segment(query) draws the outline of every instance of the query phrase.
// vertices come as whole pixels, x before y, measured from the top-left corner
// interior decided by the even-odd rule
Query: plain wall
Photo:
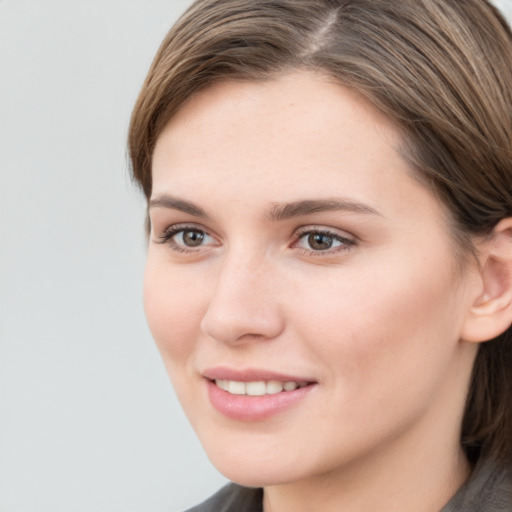
[[[145,256],[143,228],[144,202],[128,180],[125,145],[130,110],[160,40],[189,0],[0,0],[0,457],[0,511],[5,512],[123,512],[180,511],[204,499],[225,481],[209,464],[176,401],[145,323],[141,301],[141,282]],[[495,1],[511,17],[511,0]]]

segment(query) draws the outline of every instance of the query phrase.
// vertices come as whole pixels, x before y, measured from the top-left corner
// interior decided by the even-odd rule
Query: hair
[[[497,9],[485,0],[229,0],[197,0],[174,25],[163,41],[151,66],[132,114],[128,142],[133,176],[148,199],[152,189],[151,164],[156,141],[168,122],[187,101],[212,84],[226,80],[265,81],[293,69],[308,69],[322,74],[358,91],[403,130],[404,154],[423,182],[434,190],[451,215],[456,244],[466,254],[474,249],[473,239],[490,234],[500,219],[512,216],[512,33]],[[470,462],[492,458],[512,466],[512,328],[496,338],[480,345],[475,362],[461,430],[461,444]]]

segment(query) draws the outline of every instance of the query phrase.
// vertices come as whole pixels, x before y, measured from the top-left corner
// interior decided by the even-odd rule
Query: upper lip
[[[273,380],[283,382],[305,382],[309,383],[316,382],[315,380],[304,376],[291,375],[264,369],[253,368],[239,369],[220,366],[216,367],[208,368],[201,372],[202,376],[210,380],[217,380],[215,379],[243,382],[268,381]]]

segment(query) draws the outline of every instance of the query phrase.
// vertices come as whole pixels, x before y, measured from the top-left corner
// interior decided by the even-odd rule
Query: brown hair
[[[500,219],[512,215],[512,33],[497,10],[484,0],[198,0],[184,14],[166,36],[153,62],[133,112],[129,132],[129,150],[134,178],[149,199],[151,192],[151,160],[156,140],[172,116],[194,95],[215,82],[229,80],[268,80],[277,74],[299,67],[320,71],[347,86],[355,88],[403,129],[405,154],[424,182],[432,187],[451,213],[459,248],[471,249],[472,236],[488,234]],[[510,329],[496,339],[480,345],[476,360],[461,433],[462,445],[470,461],[492,457],[512,465],[512,333]]]

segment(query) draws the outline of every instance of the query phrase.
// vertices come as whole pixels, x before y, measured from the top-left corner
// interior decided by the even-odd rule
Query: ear
[[[480,248],[479,260],[480,264],[479,271],[481,283],[478,295],[473,301],[470,310],[463,327],[461,338],[471,342],[482,342],[490,340],[501,334],[509,328],[512,323],[512,218],[506,218],[499,222]]]

